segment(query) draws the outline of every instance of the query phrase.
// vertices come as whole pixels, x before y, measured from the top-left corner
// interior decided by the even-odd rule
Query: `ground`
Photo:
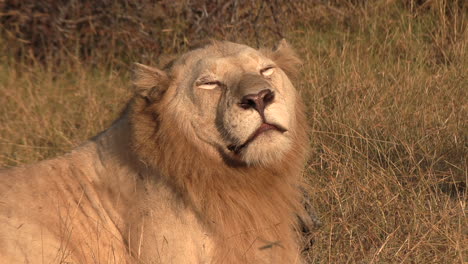
[[[324,225],[312,232],[313,242],[308,252],[310,263],[463,263],[467,261],[466,189],[468,148],[467,88],[468,42],[466,7],[446,8],[447,1],[427,1],[434,4],[401,7],[390,1],[378,1],[373,6],[318,6],[307,11],[312,17],[289,27],[283,33],[304,61],[301,75],[294,81],[308,107],[312,143],[310,159],[305,167],[312,204]],[[0,167],[8,167],[40,160],[64,153],[105,128],[116,118],[130,95],[131,62],[117,58],[94,64],[72,59],[56,68],[16,58],[0,39]],[[257,33],[252,38],[228,37],[255,46]],[[259,40],[267,45],[276,41],[277,36]],[[143,56],[132,60],[147,63]]]

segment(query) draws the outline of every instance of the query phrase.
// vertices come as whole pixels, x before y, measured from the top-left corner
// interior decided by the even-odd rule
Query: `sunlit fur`
[[[303,105],[285,73],[280,71],[279,84],[286,83],[289,87],[279,87],[294,95],[294,105],[279,109],[292,108],[287,119],[288,132],[262,135],[239,157],[230,153],[223,145],[228,138],[214,122],[219,119],[214,112],[212,118],[195,115],[197,106],[210,105],[205,101],[192,101],[182,81],[197,70],[188,67],[187,56],[198,55],[192,52],[185,55],[164,71],[142,65],[138,66],[135,82],[137,90],[122,116],[110,128],[67,155],[30,166],[2,171],[0,177],[0,262],[15,263],[42,259],[76,263],[220,263],[302,263],[295,215],[305,215],[300,200],[301,173],[308,146],[307,128]],[[291,70],[298,60],[280,56],[295,56],[285,42],[275,52],[258,54],[276,60],[278,68]],[[201,49],[228,49],[238,44],[216,42]],[[202,94],[209,100],[221,100],[219,94]],[[276,143],[287,142],[287,146],[268,144],[270,135]],[[202,111],[221,111],[214,107]],[[216,140],[205,140],[210,135]],[[203,92],[217,92],[203,89]]]

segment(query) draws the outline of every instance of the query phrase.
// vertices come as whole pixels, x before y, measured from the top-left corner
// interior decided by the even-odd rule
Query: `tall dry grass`
[[[324,225],[313,230],[311,247],[307,254],[310,263],[467,263],[468,231],[466,217],[466,184],[468,175],[468,36],[467,5],[462,1],[351,1],[330,1],[326,4],[303,1],[295,2],[296,13],[282,14],[283,22],[281,34],[287,37],[304,60],[303,75],[295,82],[308,107],[311,126],[312,152],[305,170],[313,205]],[[0,40],[0,166],[13,166],[62,154],[103,129],[117,116],[130,94],[129,78],[130,74],[129,57],[137,62],[149,59],[127,56],[135,50],[125,53],[125,58],[107,54],[96,63],[79,56],[63,57],[59,67],[16,56],[8,51],[11,39]],[[238,34],[233,30],[222,31],[226,38],[243,42],[255,46],[259,35],[254,28]],[[210,33],[202,31],[199,36],[187,30],[183,31],[173,39],[192,42]],[[273,10],[264,9],[269,15],[267,26],[262,28],[262,32],[275,27]],[[280,36],[274,33],[262,35],[261,43],[274,43]],[[169,47],[165,52],[180,52],[187,48],[183,45]],[[166,41],[167,35],[153,36],[160,41]]]
[[[437,6],[426,14],[406,12],[394,6],[380,6],[359,10],[352,26],[316,30],[313,25],[295,33],[296,46],[302,47],[306,62],[301,87],[310,108],[313,148],[308,174],[314,205],[320,213],[325,226],[314,233],[314,245],[310,253],[311,263],[466,263],[467,236],[466,201],[468,118],[467,108],[468,88],[468,46],[466,13],[451,14],[451,18]]]

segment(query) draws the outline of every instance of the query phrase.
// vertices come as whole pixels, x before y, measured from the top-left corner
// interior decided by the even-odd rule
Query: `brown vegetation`
[[[128,97],[129,65],[135,61],[157,64],[160,54],[178,53],[191,44],[207,37],[224,38],[254,45],[269,45],[284,35],[304,59],[303,73],[295,83],[306,101],[311,124],[312,154],[307,170],[313,206],[321,217],[324,226],[312,232],[313,242],[308,253],[311,263],[464,263],[467,259],[466,191],[468,148],[467,78],[468,58],[467,4],[463,1],[295,1],[277,1],[186,1],[184,5],[168,4],[175,1],[161,1],[154,5],[143,2],[145,13],[124,5],[125,1],[111,2],[100,7],[104,14],[115,14],[91,19],[99,8],[78,6],[65,18],[78,26],[67,28],[68,36],[58,29],[70,24],[65,22],[51,32],[37,30],[28,33],[29,25],[57,25],[47,20],[31,22],[34,17],[46,19],[59,15],[41,8],[44,17],[23,9],[25,5],[40,7],[35,1],[1,1],[0,81],[0,166],[12,166],[54,156],[63,153],[104,128],[115,118]],[[137,20],[119,18],[120,13]]]

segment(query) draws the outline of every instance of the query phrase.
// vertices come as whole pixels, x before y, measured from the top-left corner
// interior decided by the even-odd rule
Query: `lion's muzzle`
[[[262,118],[263,121],[265,121],[264,112],[265,107],[273,101],[275,96],[273,92],[269,89],[265,89],[255,94],[250,94],[243,96],[241,102],[238,104],[244,109],[248,109],[253,108],[259,113]]]
[[[242,143],[228,145],[228,149],[237,155],[259,136],[264,133],[271,130],[276,132],[283,133],[287,131],[287,129],[271,120],[267,120],[265,114],[266,108],[275,102],[276,96],[274,89],[269,81],[261,75],[251,74],[244,74],[240,79],[235,92],[238,106],[243,110],[240,111],[248,111],[255,110],[258,114],[260,118],[258,126],[248,137],[246,137]],[[246,120],[242,122],[250,122]]]
[[[244,74],[240,79],[237,89],[237,97],[241,100],[238,104],[241,108],[246,109],[255,109],[261,116],[263,121],[265,122],[264,113],[265,108],[275,100],[275,94],[271,85],[263,76],[254,74]]]

